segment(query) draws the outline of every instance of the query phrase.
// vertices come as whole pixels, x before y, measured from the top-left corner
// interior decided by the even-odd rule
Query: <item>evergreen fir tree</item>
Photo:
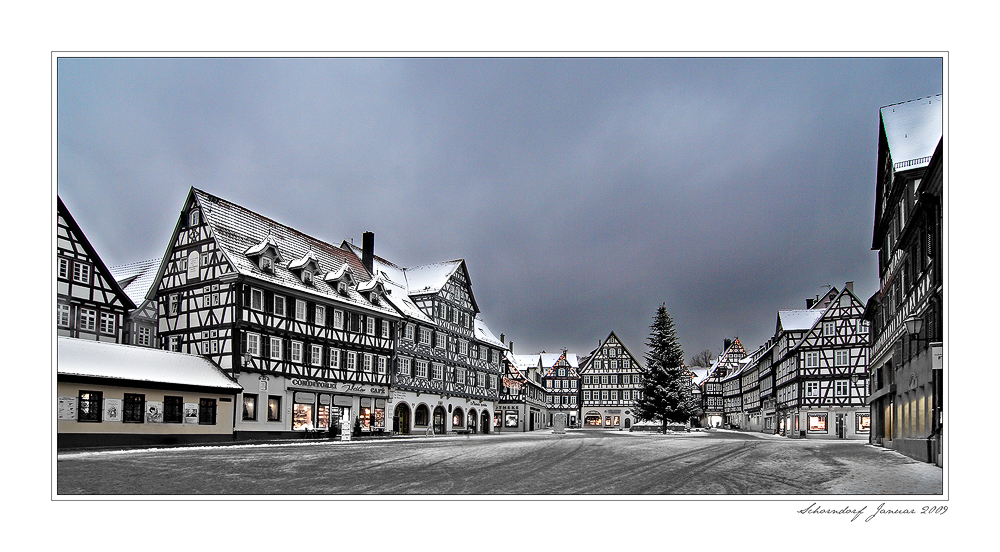
[[[664,432],[669,422],[686,423],[696,411],[696,405],[692,394],[690,374],[683,365],[684,354],[678,342],[673,321],[666,309],[665,304],[661,304],[655,315],[647,343],[646,365],[642,370],[642,393],[640,398],[635,404],[636,413],[639,418],[647,420],[660,420]]]

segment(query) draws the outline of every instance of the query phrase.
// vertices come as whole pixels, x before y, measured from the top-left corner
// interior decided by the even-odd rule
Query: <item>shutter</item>
[[[273,313],[274,305],[274,293],[269,291],[264,290],[263,293],[263,303],[262,307],[265,312],[269,313]]]
[[[244,332],[240,332],[240,350],[243,355],[247,352],[248,340],[247,334]]]
[[[242,292],[243,298],[242,303],[244,306],[249,308],[251,305],[251,289],[249,285],[243,285],[242,288]]]

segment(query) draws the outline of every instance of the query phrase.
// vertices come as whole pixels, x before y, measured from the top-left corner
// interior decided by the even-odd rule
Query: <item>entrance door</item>
[[[836,430],[838,438],[846,438],[846,422],[844,414],[837,414],[836,419]]]
[[[529,431],[534,431],[535,427],[535,413],[531,412],[529,412]]]
[[[467,427],[471,433],[477,433],[478,416],[475,410],[470,410],[468,414],[467,421]]]
[[[409,408],[405,403],[400,403],[395,408],[393,420],[393,432],[399,434],[409,434],[411,425]]]
[[[483,411],[481,415],[481,432],[488,435],[490,426],[489,415],[488,411]]]
[[[446,414],[445,409],[441,406],[439,406],[434,409],[433,416],[433,430],[435,434],[445,434],[446,430]]]

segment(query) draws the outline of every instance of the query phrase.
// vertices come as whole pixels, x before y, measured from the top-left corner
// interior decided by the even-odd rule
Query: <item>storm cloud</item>
[[[738,336],[749,350],[773,334],[777,309],[804,308],[806,299],[852,280],[862,301],[877,290],[876,255],[870,250],[874,202],[879,107],[943,92],[941,58],[61,58],[57,61],[57,191],[109,266],[162,256],[189,187],[195,186],[334,244],[375,231],[377,254],[404,267],[462,257],[468,262],[474,293],[489,327],[513,340],[518,353],[567,348],[583,355],[614,329],[636,355],[642,354],[655,307],[666,302],[687,358],[704,348],[718,352],[725,337]]]

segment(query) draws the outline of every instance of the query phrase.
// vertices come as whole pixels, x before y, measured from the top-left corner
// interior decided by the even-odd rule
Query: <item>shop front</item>
[[[630,410],[624,410],[620,408],[605,408],[594,410],[586,410],[583,416],[583,427],[594,429],[619,429],[630,428],[634,423],[634,416]]]
[[[392,431],[397,434],[432,434],[440,435],[453,432],[490,433],[495,430],[494,413],[502,412],[493,403],[475,399],[430,393],[420,393],[396,389],[391,395],[391,399],[383,402],[377,400],[373,403],[376,409],[389,410],[393,413]]]

